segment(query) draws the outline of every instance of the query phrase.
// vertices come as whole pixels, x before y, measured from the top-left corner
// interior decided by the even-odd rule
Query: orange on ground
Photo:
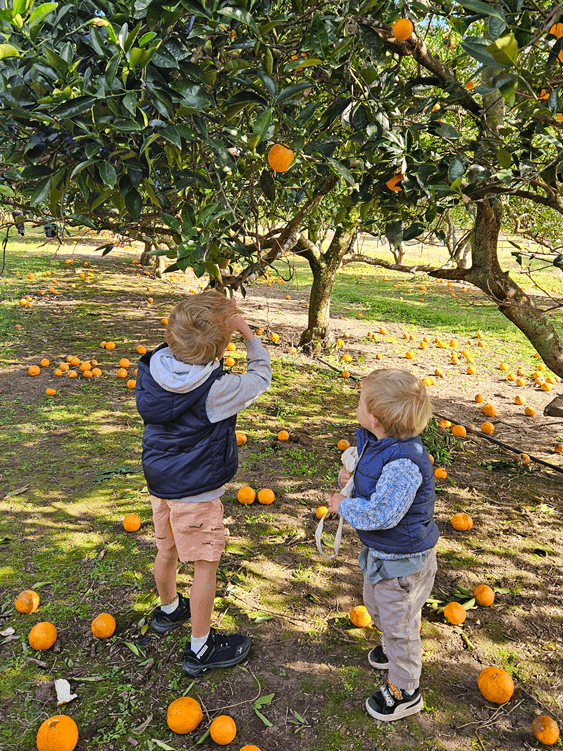
[[[127,378],[128,376],[128,371],[124,368],[119,368],[117,371],[116,376],[119,378]]]
[[[228,367],[233,367],[235,364],[235,360],[231,357],[227,357],[225,360],[225,366]]]
[[[114,350],[116,347],[115,343],[111,341],[109,341],[105,344],[105,348],[108,350]]]
[[[139,345],[136,347],[136,351],[141,355],[146,353],[147,351],[146,347],[143,346],[143,345]]]
[[[32,590],[25,590],[18,595],[15,601],[15,607],[18,612],[27,614],[35,612],[39,606],[40,600],[38,593]]]
[[[247,442],[247,436],[244,432],[238,431],[236,433],[236,438],[237,444],[238,446],[242,446],[246,444]]]
[[[559,728],[556,722],[551,718],[544,715],[540,715],[535,718],[532,724],[532,731],[537,740],[538,740],[545,745],[554,745],[557,741],[559,737]]]
[[[341,358],[342,361],[348,363],[352,362],[352,358],[353,359],[349,354],[343,354]]]
[[[454,425],[452,428],[452,434],[456,437],[466,437],[467,433],[466,429],[464,426],[460,425]]]
[[[69,378],[77,378],[78,374],[79,373],[75,370],[69,370],[67,374]]]
[[[517,459],[519,463],[525,465],[529,465],[531,464],[531,460],[530,456],[524,453],[520,454],[519,454]]]
[[[454,601],[448,603],[445,607],[443,613],[445,618],[453,625],[458,625],[464,622],[466,618],[466,611],[460,603]]]
[[[340,439],[337,444],[337,448],[341,451],[343,451],[350,447],[350,443],[345,439]]]
[[[232,718],[226,715],[220,715],[212,721],[210,728],[210,734],[213,741],[219,745],[226,745],[232,742],[236,735],[237,730],[235,722]]]
[[[342,371],[341,376],[344,378],[348,378],[350,377],[350,373],[347,371]]]
[[[56,389],[48,387],[45,392],[46,394],[47,395],[52,396],[56,395],[57,392]]]
[[[132,365],[131,364],[128,358],[122,358],[119,362],[119,367],[122,368],[128,368]]]
[[[200,705],[193,697],[184,696],[175,700],[169,705],[167,713],[167,724],[172,731],[178,734],[186,734],[193,731],[201,722],[203,718],[203,713]]]
[[[502,704],[506,702],[512,697],[514,690],[514,684],[510,675],[502,669],[491,666],[482,670],[478,678],[478,686],[479,690],[485,699],[493,703]]]
[[[409,350],[405,354],[405,358],[408,359],[414,359],[415,355],[415,353],[414,352]]]
[[[100,639],[108,638],[112,636],[116,629],[116,622],[114,618],[111,614],[103,612],[94,619],[91,624],[91,629],[94,636]]]
[[[259,336],[261,336],[264,332],[263,328],[257,328],[256,330],[256,334]]]
[[[28,640],[31,647],[35,650],[46,650],[53,646],[57,638],[57,631],[55,626],[49,622],[40,622],[33,627],[29,633]]]
[[[264,505],[268,505],[272,504],[275,499],[275,495],[273,491],[268,488],[264,488],[259,491],[257,495],[257,499],[259,503]]]
[[[499,370],[504,371],[508,370],[508,366],[507,364],[503,362],[504,363],[500,363],[498,367],[499,367]]]
[[[459,531],[470,531],[473,527],[473,521],[470,515],[462,512],[458,512],[452,516],[450,521],[453,528]]]
[[[61,362],[57,368],[64,372],[68,370],[69,370],[69,364],[65,362]]]
[[[132,513],[125,516],[123,520],[123,525],[124,529],[128,532],[135,532],[139,530],[141,526],[141,520],[138,515]]]
[[[74,367],[78,367],[81,363],[81,361],[78,357],[72,356],[68,359],[68,361],[70,366],[74,368]]]
[[[55,715],[43,722],[37,731],[36,744],[38,751],[73,751],[77,744],[79,735],[77,726],[74,720],[70,717],[66,715]]]
[[[372,619],[369,613],[364,605],[358,605],[351,610],[349,616],[352,623],[355,627],[361,628],[369,626],[372,621]]]
[[[325,506],[319,506],[316,510],[316,516],[319,520],[320,519],[325,515],[328,510],[329,509]]]
[[[435,371],[435,375],[438,377],[444,377],[443,371],[439,368],[436,368]]]
[[[49,367],[50,363],[50,361],[46,358],[44,358],[40,361],[40,365],[43,367]]]
[[[494,425],[490,422],[486,421],[481,424],[481,431],[486,434],[491,436],[495,429]]]
[[[240,751],[261,751],[257,746],[253,745],[246,745],[242,747],[241,747]]]
[[[100,368],[95,367],[90,371],[93,376],[101,376],[102,374],[102,372]]]
[[[272,333],[270,336],[270,340],[275,343],[279,342],[279,334],[275,333]]]
[[[526,416],[530,416],[533,417],[536,415],[536,411],[531,407],[527,406],[528,407],[525,407],[524,413]]]
[[[234,343],[230,342],[229,343],[226,348],[229,351],[234,351],[236,350],[236,346]]]
[[[476,369],[475,366],[469,365],[467,368],[467,374],[472,375],[476,373]]]
[[[403,41],[409,39],[412,34],[414,30],[413,25],[411,21],[405,18],[400,18],[394,25],[392,30],[393,36],[396,40]]]
[[[269,166],[276,172],[284,173],[288,171],[294,158],[294,152],[286,146],[282,144],[274,144],[269,150],[267,158]]]
[[[484,398],[482,394],[477,394],[475,397],[475,401],[479,403],[482,403],[484,400]]]
[[[162,325],[166,326],[168,323],[168,318],[164,317],[160,321]]]
[[[526,398],[522,396],[517,395],[514,400],[514,403],[518,405],[525,405],[526,401]]]
[[[436,468],[434,471],[434,476],[438,479],[446,479],[447,477],[447,472],[445,469],[441,468]]]
[[[484,584],[479,584],[473,589],[473,594],[477,603],[482,606],[490,606],[494,602],[495,596],[493,589],[489,586]]]
[[[277,437],[279,441],[286,441],[289,439],[289,435],[288,431],[284,430],[282,430],[278,432]]]
[[[41,371],[39,366],[33,365],[28,368],[28,374],[31,376],[37,376],[39,375]]]
[[[128,379],[126,383],[126,387],[130,389],[135,389],[136,385],[136,379]]]
[[[451,427],[452,423],[449,420],[445,419],[441,419],[439,423],[438,424],[440,428],[446,429],[450,427]]]
[[[251,504],[255,501],[256,493],[250,486],[245,486],[240,488],[237,494],[237,500],[242,504]]]

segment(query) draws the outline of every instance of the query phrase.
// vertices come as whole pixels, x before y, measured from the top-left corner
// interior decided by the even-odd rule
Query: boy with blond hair
[[[387,682],[366,701],[366,709],[371,716],[383,722],[395,721],[420,711],[423,705],[419,682],[422,667],[420,629],[421,609],[432,590],[436,569],[435,547],[440,533],[433,518],[435,491],[432,464],[419,436],[431,416],[431,407],[424,385],[414,375],[399,369],[382,369],[374,371],[362,380],[357,416],[361,428],[357,432],[358,461],[353,472],[353,489],[348,498],[336,492],[328,503],[329,511],[338,513],[355,528],[364,546],[359,557],[359,564],[364,576],[363,597],[365,606],[382,635],[380,643],[367,654],[370,666],[389,671]],[[339,480],[345,484],[352,475],[343,467]]]
[[[154,574],[161,605],[155,609],[151,627],[160,634],[166,633],[191,618],[192,624],[191,641],[186,645],[182,666],[189,676],[196,677],[214,668],[233,666],[245,658],[250,650],[250,638],[242,635],[221,635],[210,627],[216,588],[216,573],[221,555],[225,548],[225,532],[221,499],[227,482],[236,474],[238,461],[235,429],[237,414],[270,387],[271,371],[268,353],[240,314],[235,303],[213,289],[182,300],[172,311],[167,325],[166,343],[140,357],[136,387],[137,408],[144,422],[142,464],[151,500],[157,547]],[[244,337],[247,354],[247,372],[241,376],[223,371],[223,354],[235,330]],[[189,599],[176,592],[177,561],[194,562],[194,575]]]

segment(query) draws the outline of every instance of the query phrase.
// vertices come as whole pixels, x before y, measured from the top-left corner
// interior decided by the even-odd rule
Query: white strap
[[[327,555],[322,549],[322,536],[324,521],[329,513],[328,510],[320,520],[316,530],[315,537],[317,548],[320,554],[327,559],[335,558],[339,553],[341,543],[344,518],[340,517],[338,528],[335,537],[333,547],[334,551],[334,555]],[[354,484],[352,476],[340,492],[344,496],[349,496],[353,489]]]
[[[340,547],[343,527],[343,519],[341,516],[335,538],[333,547],[334,551],[334,555],[329,555],[324,552],[322,548],[322,537],[324,521],[330,512],[327,511],[320,520],[316,530],[315,537],[317,548],[320,554],[324,557],[328,559],[334,558],[338,555]]]

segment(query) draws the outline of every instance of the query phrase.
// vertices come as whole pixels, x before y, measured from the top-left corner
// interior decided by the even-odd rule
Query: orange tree
[[[353,234],[379,217],[395,246],[441,223],[444,210],[467,205],[472,223],[470,268],[426,269],[437,277],[460,279],[480,287],[534,344],[548,366],[563,376],[563,346],[545,311],[514,283],[498,262],[497,244],[505,203],[516,200],[563,214],[558,188],[562,157],[561,124],[557,119],[563,27],[546,3],[506,0],[493,5],[477,0],[397,6],[384,0],[341,1],[316,6],[306,0],[123,0],[90,0],[69,4],[12,0],[0,13],[3,41],[0,45],[1,163],[0,196],[5,207],[20,210],[29,221],[53,217],[63,229],[66,223],[119,231],[153,244],[164,242],[178,267],[210,272],[215,285],[237,287],[292,248],[308,257],[318,280],[326,271],[317,302],[329,291],[334,272],[352,247]],[[312,219],[320,204],[331,215],[339,258],[327,258],[325,249],[314,238]],[[295,157],[287,172],[274,170],[267,163],[268,152],[276,142],[288,145]],[[393,36],[393,24],[406,13],[415,31],[405,40]]]

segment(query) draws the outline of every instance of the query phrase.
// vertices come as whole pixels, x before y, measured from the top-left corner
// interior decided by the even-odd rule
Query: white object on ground
[[[54,681],[55,688],[57,695],[57,702],[58,706],[68,703],[78,696],[70,693],[70,685],[68,681],[64,679],[58,679]]]

